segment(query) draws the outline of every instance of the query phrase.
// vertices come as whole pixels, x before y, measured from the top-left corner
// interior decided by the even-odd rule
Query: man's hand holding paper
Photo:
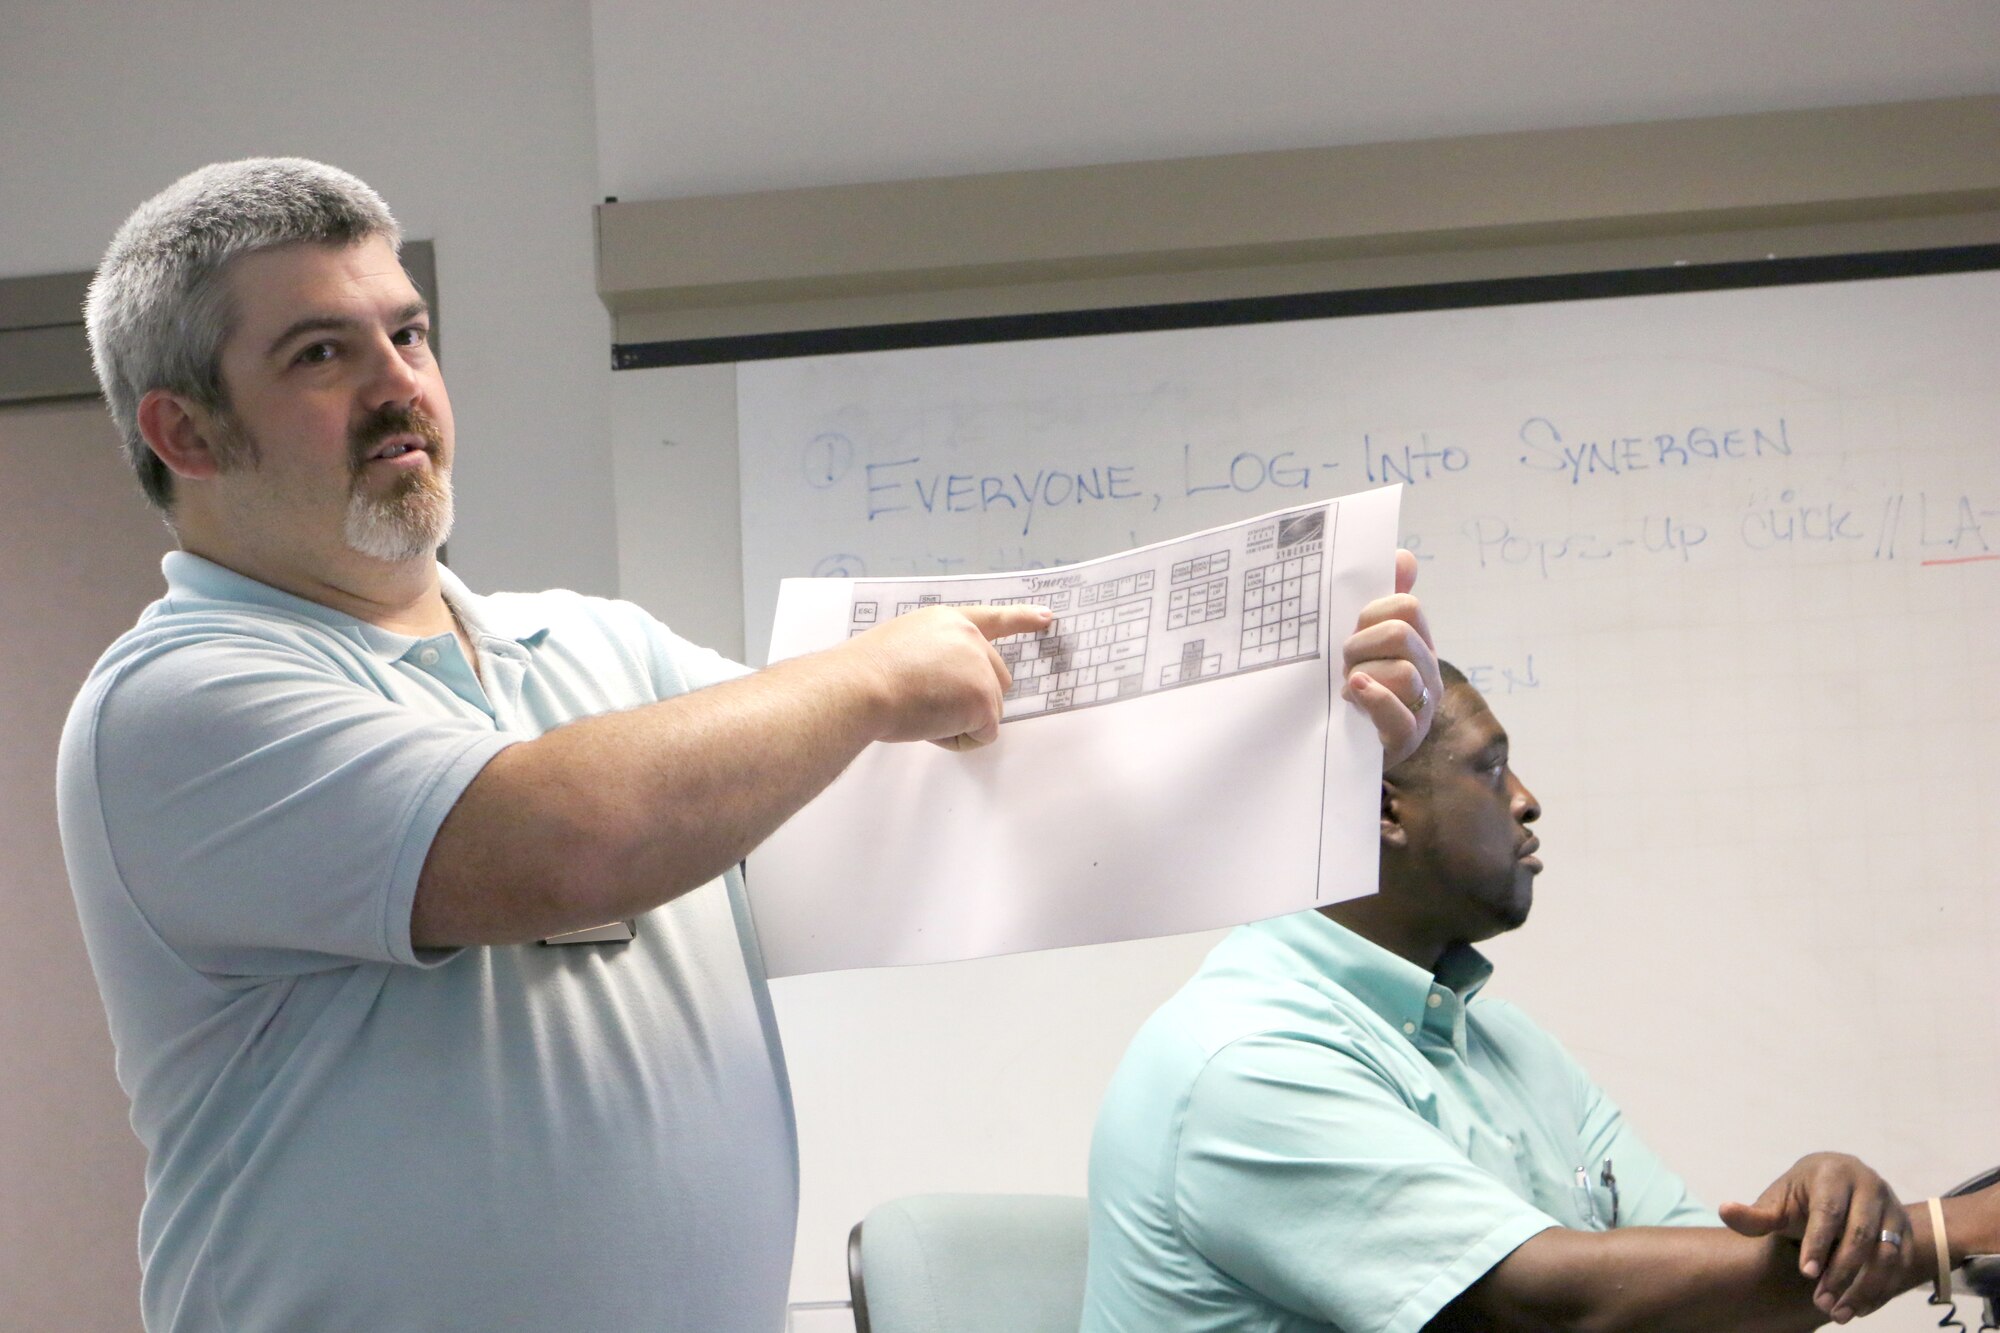
[[[950,750],[988,744],[998,737],[1002,697],[1013,681],[1005,663],[992,645],[992,639],[1042,630],[1052,619],[1047,608],[1033,605],[1008,606],[929,607],[893,619],[855,637],[850,644],[882,673],[882,711],[889,719],[883,740],[894,742],[930,740]]]
[[[1347,672],[1342,695],[1362,708],[1374,723],[1384,749],[1384,767],[1393,767],[1414,752],[1427,733],[1442,687],[1436,663],[1435,644],[1418,601],[1411,593],[1418,573],[1415,555],[1405,549],[1396,551],[1396,594],[1369,603],[1362,611],[1355,630],[1342,649]]]

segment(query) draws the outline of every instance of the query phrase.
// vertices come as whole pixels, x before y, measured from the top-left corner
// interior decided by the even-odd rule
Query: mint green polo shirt
[[[477,671],[452,636],[398,635],[179,552],[165,557],[166,592],[96,664],[73,706],[61,744],[58,798],[66,860],[137,1133],[149,1152],[139,1243],[143,1318],[152,1333],[277,1330],[540,1330],[769,1333],[782,1323],[797,1202],[795,1140],[785,1075],[753,931],[735,871],[644,915],[631,943],[418,950],[410,942],[410,905],[434,833],[468,784],[500,750],[577,718],[649,704],[742,674],[744,668],[681,640],[635,605],[559,592],[478,597],[441,569],[442,589],[479,649]]]
[[[1348,1333],[1413,1333],[1521,1243],[1548,1227],[1601,1228],[1610,1224],[1611,1199],[1600,1178],[1608,1160],[1617,1184],[1619,1225],[1720,1225],[1661,1164],[1563,1048],[1511,1005],[1478,996],[1492,968],[1475,949],[1454,950],[1434,976],[1315,912],[1305,912],[1236,929],[1136,1035],[1104,1098],[1090,1153],[1091,1229],[1084,1333],[1265,1333],[1333,1329]]]

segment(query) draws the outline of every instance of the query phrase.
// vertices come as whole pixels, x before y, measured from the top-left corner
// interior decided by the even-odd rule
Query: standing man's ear
[[[165,390],[153,389],[142,396],[137,408],[137,425],[142,436],[154,453],[175,476],[184,479],[203,480],[213,477],[221,470],[210,436],[214,428],[212,416],[181,396]]]
[[[1382,845],[1387,848],[1402,849],[1408,845],[1408,834],[1401,821],[1401,810],[1402,793],[1395,782],[1385,779],[1381,786],[1380,836]]]

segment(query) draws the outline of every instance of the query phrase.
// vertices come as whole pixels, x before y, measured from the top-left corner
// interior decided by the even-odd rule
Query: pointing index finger
[[[1043,629],[1051,623],[1054,615],[1047,607],[1029,604],[1010,605],[978,605],[959,608],[987,639],[992,640]]]

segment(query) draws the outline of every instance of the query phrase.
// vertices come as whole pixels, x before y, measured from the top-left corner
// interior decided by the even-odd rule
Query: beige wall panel
[[[1659,263],[1686,237],[1714,252],[1716,236],[1738,238],[1727,258],[1762,257],[1747,236],[1789,235],[1801,254],[1959,243],[1924,239],[1967,215],[2000,210],[2000,96],[1469,137],[606,205],[598,208],[599,288],[622,343],[1511,276]]]
[[[137,1218],[143,1195],[144,1152],[129,1126],[127,1101],[114,1079],[112,1046],[65,874],[56,826],[54,776],[57,740],[73,694],[98,655],[162,589],[158,561],[171,544],[168,532],[143,504],[100,401],[0,407],[0,569],[0,695],[6,715],[0,754],[0,1069],[0,1260],[0,1326],[71,1333],[128,1333],[139,1328]]]

